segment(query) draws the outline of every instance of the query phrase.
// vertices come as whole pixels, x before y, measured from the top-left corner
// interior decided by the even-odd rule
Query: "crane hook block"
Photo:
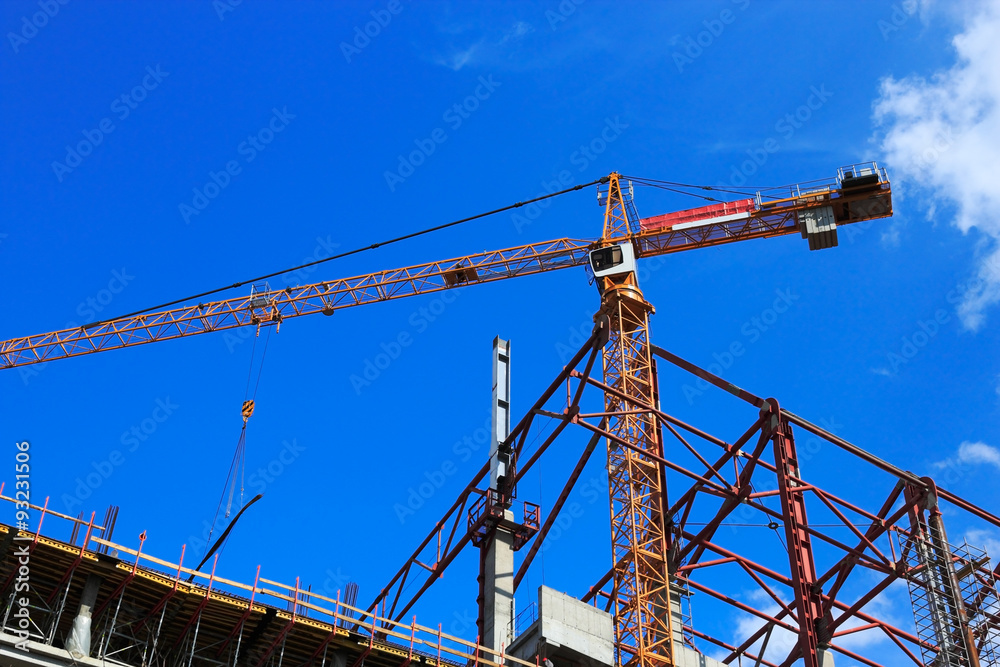
[[[254,407],[254,400],[248,400],[243,402],[241,411],[244,423],[246,423],[253,413]]]

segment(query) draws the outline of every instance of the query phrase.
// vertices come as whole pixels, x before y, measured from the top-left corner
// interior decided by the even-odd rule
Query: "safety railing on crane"
[[[878,184],[888,183],[888,176],[885,168],[879,166],[875,161],[870,161],[839,167],[835,177],[806,181],[787,186],[760,189],[755,192],[753,197],[758,211],[767,204],[790,199],[803,199],[835,192],[845,187],[851,187],[857,184],[872,181]]]

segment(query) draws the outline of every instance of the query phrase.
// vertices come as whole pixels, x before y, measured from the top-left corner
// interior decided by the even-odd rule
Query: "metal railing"
[[[442,632],[441,625],[435,628],[417,624],[415,615],[410,623],[398,622],[347,604],[340,597],[332,598],[313,591],[303,600],[304,589],[299,582],[292,586],[258,576],[254,584],[250,585],[192,569],[142,552],[142,548],[134,549],[94,536],[95,531],[101,529],[92,518],[87,522],[49,509],[47,497],[43,506],[31,504],[33,531],[21,530],[0,522],[0,534],[13,533],[32,544],[32,551],[40,543],[63,550],[68,544],[40,533],[43,523],[48,533],[52,534],[52,519],[70,522],[85,533],[82,545],[70,548],[84,557],[110,550],[135,573],[154,575],[154,579],[167,582],[187,594],[203,595],[214,600],[224,596],[239,599],[253,599],[255,603],[276,607],[278,616],[290,621],[305,617],[302,610],[308,610],[308,625],[325,624],[327,631],[348,635],[350,629],[370,637],[369,649],[384,646],[425,656],[425,664],[463,664],[493,666],[499,663],[524,667],[537,667],[534,663],[499,653],[488,647]],[[94,619],[102,628],[94,630],[104,638],[93,646],[95,650],[104,645],[110,654],[130,651],[145,654],[149,646],[131,645],[131,641],[145,644],[156,639],[135,637],[130,631],[131,619],[119,612],[119,620],[107,620],[105,613]],[[55,624],[48,621],[52,610],[39,608],[37,619],[42,622],[30,632],[30,640],[53,645]],[[98,600],[111,611],[118,606],[118,599]],[[4,495],[0,484],[0,500],[16,504],[16,499]],[[205,648],[199,638],[198,645],[189,648],[192,655]],[[95,656],[112,663],[115,655]],[[121,636],[122,646],[108,639]],[[10,609],[10,598],[3,603]],[[120,595],[125,596],[126,585]]]
[[[528,629],[538,620],[538,610],[536,602],[533,602],[516,615],[509,627],[509,635],[512,640],[519,636]]]

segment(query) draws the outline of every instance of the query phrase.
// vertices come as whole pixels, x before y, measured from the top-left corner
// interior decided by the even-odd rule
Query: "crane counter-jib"
[[[484,252],[418,265],[269,292],[102,321],[80,327],[0,341],[0,367],[10,368],[244,326],[279,325],[284,319],[316,313],[330,315],[340,309],[460,287],[587,265],[590,251],[613,242],[632,241],[639,258],[716,245],[801,232],[813,249],[836,246],[836,227],[892,215],[891,190],[883,172],[876,172],[876,180],[838,178],[839,186],[803,191],[793,185],[790,197],[765,202],[759,197],[640,219],[638,233],[619,239],[560,239]]]

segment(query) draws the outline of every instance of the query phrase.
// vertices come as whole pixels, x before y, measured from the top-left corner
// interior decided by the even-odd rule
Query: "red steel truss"
[[[920,583],[922,566],[901,552],[918,537],[911,519],[915,513],[944,528],[938,502],[950,505],[952,520],[1000,529],[999,516],[888,462],[781,407],[777,400],[760,398],[656,346],[648,346],[654,356],[672,372],[700,378],[745,403],[746,424],[725,437],[689,423],[660,408],[655,391],[651,399],[593,375],[595,352],[604,348],[600,316],[594,333],[515,427],[508,442],[519,447],[548,431],[536,449],[519,452],[522,476],[569,426],[581,427],[593,436],[552,507],[543,508],[546,520],[516,575],[519,582],[571,492],[598,439],[605,439],[616,457],[653,462],[665,483],[669,476],[674,499],[664,511],[667,569],[674,582],[698,595],[698,618],[757,619],[758,626],[741,637],[686,625],[680,638],[674,634],[671,647],[724,649],[726,665],[748,660],[764,665],[819,664],[825,650],[866,666],[928,664],[920,656],[938,656],[942,646],[905,624],[883,618],[875,601],[895,583]],[[369,608],[369,613],[387,604],[385,617],[400,620],[461,551],[463,516],[471,497],[485,494],[485,467]],[[979,652],[997,636],[996,600],[1000,592],[1000,568],[952,553],[949,570],[979,583],[977,596],[964,600],[966,640]],[[855,477],[872,474],[883,479],[885,493],[856,500],[813,479],[813,475],[840,479],[830,473],[834,466]],[[659,455],[608,426],[628,416],[652,415],[662,434],[649,439],[663,447]],[[581,599],[613,610],[620,597],[634,594],[617,585],[622,565],[619,559]],[[636,659],[635,637],[619,638],[619,665]],[[602,410],[586,412],[588,386],[603,393]],[[402,588],[417,574],[425,581],[417,594],[404,599]],[[671,654],[661,649],[646,659],[674,665]],[[796,447],[795,436],[810,438],[805,456]],[[718,412],[719,420],[729,422],[738,409]],[[762,527],[741,527],[756,520]],[[860,648],[852,639],[864,635]],[[871,656],[873,645],[883,657]]]

